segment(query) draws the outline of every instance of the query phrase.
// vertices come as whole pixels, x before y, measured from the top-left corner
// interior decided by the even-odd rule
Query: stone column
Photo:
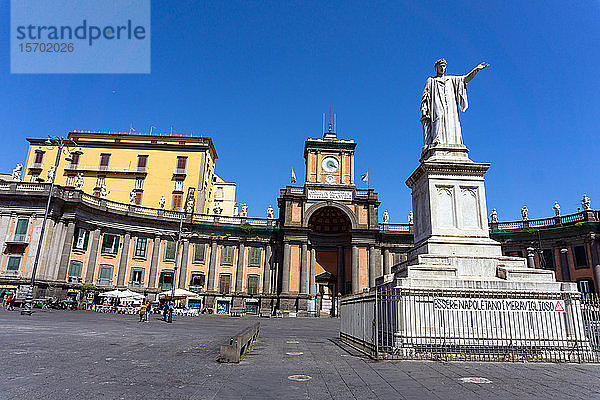
[[[289,293],[290,269],[290,264],[291,248],[289,242],[284,242],[283,256],[282,275],[282,289],[281,287],[283,293]]]
[[[124,286],[125,280],[125,276],[128,262],[129,254],[129,249],[131,238],[130,232],[126,232],[123,238],[123,242],[118,269],[117,280],[117,286]]]
[[[378,247],[374,247],[374,251],[375,271],[375,277],[377,278],[382,276],[383,275],[382,262],[382,258],[381,249]]]
[[[210,258],[208,272],[208,278],[207,291],[214,291],[215,277],[216,273],[217,251],[217,243],[214,239],[212,242],[211,240]]]
[[[156,288],[156,280],[160,251],[161,238],[159,236],[155,236],[153,240],[153,244],[152,251],[149,274],[147,285],[148,288]]]
[[[383,274],[386,275],[390,274],[391,273],[390,262],[390,253],[388,248],[386,248],[384,249],[383,258]]]
[[[368,255],[367,259],[368,269],[368,274],[369,288],[370,288],[374,287],[375,283],[375,275],[376,271],[374,259],[374,249],[373,245],[369,245],[368,248]]]
[[[267,294],[271,292],[271,257],[272,253],[271,244],[268,244],[265,248],[265,257],[263,269],[263,288],[262,293]]]
[[[307,251],[308,253],[307,243],[302,243],[301,248],[301,255],[300,272],[299,277],[300,275],[299,294],[307,294],[307,275],[308,265],[307,260],[308,262]]]
[[[243,275],[244,271],[245,251],[245,246],[243,242],[240,242],[238,246],[238,257],[237,264],[236,273],[235,292],[243,292]]]
[[[310,253],[310,266],[309,279],[310,283],[309,288],[309,294],[311,295],[315,295],[316,293],[316,280],[315,282],[316,274],[316,250],[315,248],[311,248]]]
[[[75,227],[75,221],[68,221],[67,232],[64,243],[62,245],[62,251],[59,265],[58,276],[58,281],[66,281],[67,267],[68,263],[73,242],[74,233]]]
[[[352,262],[351,266],[352,280],[352,293],[358,293],[360,289],[359,278],[359,257],[358,246],[353,244],[352,247]]]
[[[344,272],[344,250],[343,246],[338,246],[337,250],[337,288],[336,291],[338,292],[333,295],[343,294],[345,290],[344,285],[345,281]]]
[[[590,244],[590,249],[592,257],[592,264],[594,276],[595,286],[596,293],[600,293],[600,239],[594,238]]]
[[[535,268],[535,249],[531,247],[529,247],[526,249],[527,255],[527,267],[533,269]]]
[[[89,255],[86,273],[85,280],[86,283],[94,283],[94,275],[96,267],[99,243],[101,235],[101,230],[98,228],[90,232],[91,239],[89,242]],[[67,238],[69,235],[67,233]]]
[[[183,247],[181,257],[178,286],[177,287],[182,289],[186,289],[187,279],[187,269],[189,249],[190,244],[188,240],[183,240]]]

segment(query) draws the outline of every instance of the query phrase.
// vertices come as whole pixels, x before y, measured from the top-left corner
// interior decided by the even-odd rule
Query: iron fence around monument
[[[521,292],[470,290],[420,290],[396,288],[380,288],[367,293],[344,297],[340,302],[341,329],[340,338],[374,358],[381,359],[492,361],[565,362],[600,362],[600,299],[595,294]]]

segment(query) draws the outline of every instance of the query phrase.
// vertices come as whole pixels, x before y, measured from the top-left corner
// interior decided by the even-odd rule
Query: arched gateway
[[[338,296],[358,292],[373,286],[376,278],[382,275],[382,265],[381,250],[378,244],[378,199],[374,190],[358,190],[354,183],[354,150],[357,144],[352,140],[340,140],[331,129],[320,139],[308,139],[305,143],[304,155],[306,163],[305,183],[303,187],[287,187],[282,190],[278,200],[281,252],[281,264],[277,274],[278,280],[279,308],[291,310],[313,310],[322,315],[336,314],[335,304]]]

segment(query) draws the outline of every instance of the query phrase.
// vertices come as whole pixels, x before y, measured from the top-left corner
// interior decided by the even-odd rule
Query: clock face
[[[325,179],[326,183],[331,184],[335,183],[335,177],[331,175],[327,175]]]
[[[330,156],[323,158],[322,165],[322,169],[326,172],[331,172],[329,173],[335,172],[338,170],[339,166],[339,161],[334,157]]]

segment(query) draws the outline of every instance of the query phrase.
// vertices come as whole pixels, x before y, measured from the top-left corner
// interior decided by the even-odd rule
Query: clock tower
[[[306,172],[305,181],[307,185],[324,185],[341,186],[349,188],[354,186],[354,155],[356,144],[353,140],[346,140],[338,139],[336,133],[332,131],[332,126],[330,123],[328,131],[324,132],[322,139],[313,139],[309,138],[305,143],[304,155],[306,166],[305,170]]]

